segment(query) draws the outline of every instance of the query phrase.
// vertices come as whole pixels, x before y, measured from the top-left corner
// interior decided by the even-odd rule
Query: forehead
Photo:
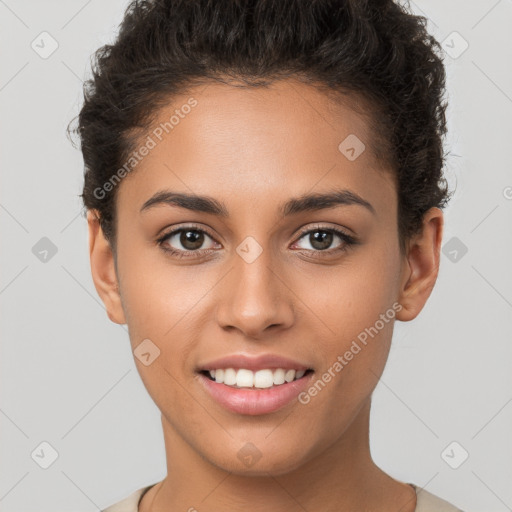
[[[369,194],[371,188],[390,186],[390,174],[378,160],[372,150],[373,143],[367,119],[349,105],[352,98],[357,111],[363,106],[359,97],[347,95],[342,103],[311,86],[292,80],[284,80],[265,87],[245,87],[216,83],[194,87],[172,99],[170,103],[158,111],[151,128],[140,137],[137,147],[145,145],[152,147],[128,176],[118,192],[118,207],[126,204],[140,207],[151,194],[165,186],[185,192],[243,199],[249,201],[265,198],[281,198],[327,188],[334,185],[352,188],[363,196]]]

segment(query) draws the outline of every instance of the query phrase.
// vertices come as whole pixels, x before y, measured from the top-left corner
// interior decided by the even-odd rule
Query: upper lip
[[[237,368],[242,368],[254,371],[265,369],[276,369],[281,368],[286,370],[290,369],[301,370],[307,370],[312,368],[302,363],[282,356],[271,354],[264,354],[257,356],[251,356],[243,354],[233,354],[209,362],[199,366],[198,371],[206,371],[218,369]]]

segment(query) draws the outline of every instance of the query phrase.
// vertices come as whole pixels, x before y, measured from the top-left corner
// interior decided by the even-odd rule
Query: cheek
[[[392,307],[397,297],[399,278],[399,256],[393,245],[383,244],[379,247],[363,248],[349,257],[341,265],[331,267],[321,275],[315,275],[310,278],[300,277],[301,295],[307,297],[311,308],[329,329],[325,329],[326,333],[336,339],[347,340],[356,336],[366,328],[373,326],[380,316]]]
[[[200,298],[202,286],[201,281],[195,278],[192,268],[187,266],[188,270],[173,268],[170,262],[161,254],[157,248],[149,248],[142,242],[130,244],[119,239],[119,255],[118,266],[121,285],[121,291],[127,322],[130,328],[130,332],[139,337],[161,339],[168,335],[175,325],[179,326],[180,321]]]
[[[331,267],[330,274],[309,289],[314,290],[312,298],[313,304],[312,308],[322,320],[322,334],[319,338],[317,347],[322,366],[319,377],[329,383],[335,391],[329,399],[325,393],[325,399],[352,401],[354,406],[373,389],[384,367],[390,347],[396,313],[401,306],[396,302],[399,271],[399,253],[397,245],[383,241],[380,245],[376,244],[359,252],[335,270]]]
[[[179,389],[171,375],[177,377],[185,375],[192,376],[191,369],[192,354],[197,348],[198,340],[203,337],[205,326],[205,318],[209,316],[204,307],[213,296],[215,285],[224,273],[205,268],[200,270],[197,266],[174,266],[162,256],[155,258],[154,251],[140,250],[122,254],[119,263],[121,290],[132,350],[137,357],[137,347],[145,340],[150,340],[157,348],[158,357],[148,368],[136,360],[141,377],[150,393],[157,401],[163,387],[167,394]]]
[[[323,321],[329,326],[328,334],[319,338],[314,351],[318,362],[316,378],[301,399],[301,403],[306,405],[303,412],[312,428],[328,430],[335,435],[348,426],[360,408],[371,395],[384,368],[388,356],[393,330],[393,324],[396,313],[389,300],[389,293],[384,285],[381,289],[367,282],[351,290],[349,279],[343,291],[331,285],[327,291],[332,293],[330,300],[326,300],[325,308],[320,309]],[[333,309],[332,303],[337,303],[337,309]],[[355,293],[346,293],[349,289]]]
[[[189,371],[187,364],[194,346],[193,319],[194,307],[204,293],[191,277],[186,278],[182,273],[174,271],[167,265],[148,263],[143,251],[134,251],[130,254],[125,253],[119,262],[119,270],[124,309],[129,331],[130,342],[138,372],[148,392],[158,406],[163,410],[172,410],[175,404],[180,403],[180,410],[187,414],[192,414],[194,409],[193,405],[182,401],[183,390],[179,384],[183,379],[183,371]],[[149,357],[145,359],[143,355],[148,353]]]

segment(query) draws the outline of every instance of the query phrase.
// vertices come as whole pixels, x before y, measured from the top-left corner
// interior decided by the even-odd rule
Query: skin
[[[128,325],[132,350],[147,337],[160,349],[160,355],[148,367],[134,358],[143,383],[161,412],[168,475],[141,499],[140,512],[189,510],[276,511],[415,511],[416,495],[412,487],[387,475],[372,461],[369,445],[369,414],[372,393],[383,370],[389,352],[394,321],[390,321],[306,406],[295,401],[271,414],[252,416],[231,413],[209,398],[198,381],[195,369],[201,364],[229,354],[274,353],[304,362],[315,370],[314,382],[349,348],[353,340],[396,303],[402,306],[395,318],[404,322],[416,318],[427,300],[437,279],[443,224],[442,210],[434,207],[425,213],[422,232],[407,241],[406,253],[399,252],[397,222],[397,194],[393,174],[371,154],[371,136],[364,118],[345,105],[336,104],[316,88],[287,79],[265,88],[244,89],[217,83],[191,89],[160,111],[157,121],[164,121],[192,95],[199,103],[122,181],[117,192],[117,253],[115,257],[99,226],[95,211],[88,211],[90,259],[93,280],[111,321]],[[356,203],[280,217],[277,207],[286,200],[311,192],[327,192],[334,188],[349,189],[373,205],[374,213]],[[228,219],[164,204],[140,213],[145,201],[162,189],[210,196],[226,204]],[[195,257],[179,259],[165,252],[156,241],[160,234],[193,223],[209,232]],[[359,243],[335,254],[331,251],[345,244],[336,234],[323,252],[306,233],[319,227],[338,228],[356,236]],[[337,148],[350,133],[366,143],[366,150],[351,162]],[[248,235],[256,239],[264,252],[250,265],[235,250]],[[262,457],[249,468],[236,455],[248,441],[257,447]],[[186,251],[178,235],[165,241],[177,250]]]

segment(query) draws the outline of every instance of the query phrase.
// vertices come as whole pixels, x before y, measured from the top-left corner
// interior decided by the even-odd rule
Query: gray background
[[[82,79],[88,76],[90,56],[98,47],[112,40],[127,4],[125,0],[54,1],[0,0],[1,69],[0,74],[1,137],[2,143],[0,213],[2,244],[0,267],[1,344],[1,453],[0,506],[2,511],[94,511],[118,501],[140,487],[164,478],[166,470],[159,412],[148,395],[136,371],[126,329],[110,322],[93,286],[89,268],[86,223],[81,211],[82,157],[65,136],[66,125],[80,111]],[[395,478],[414,483],[457,504],[467,512],[503,512],[512,509],[512,388],[511,384],[512,328],[512,151],[512,68],[512,0],[447,1],[417,0],[412,10],[429,18],[428,31],[445,44],[449,99],[448,180],[458,188],[447,210],[440,275],[435,290],[420,317],[409,323],[398,323],[388,364],[374,395],[371,443],[375,461]],[[58,459],[45,470],[36,456],[45,440],[58,452]],[[43,59],[30,44],[51,48],[49,36],[39,36],[45,30],[58,42],[57,51]],[[49,246],[47,237],[58,252],[40,253]],[[461,465],[465,450],[470,455]]]

